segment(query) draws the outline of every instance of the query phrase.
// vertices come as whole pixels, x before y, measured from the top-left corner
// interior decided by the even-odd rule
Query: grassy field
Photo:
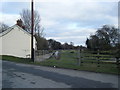
[[[19,58],[11,56],[3,56],[2,58],[3,60],[7,60],[21,63],[33,64],[38,65],[49,66],[53,67],[56,66],[54,67],[64,68],[78,70],[90,71],[95,72],[105,73],[116,74],[120,74],[118,70],[120,70],[117,67],[116,63],[107,62],[99,61],[100,64],[98,64],[98,61],[93,59],[92,61],[92,58],[94,57],[87,57],[90,59],[85,58],[87,59],[82,60],[82,62],[79,66],[78,62],[78,58],[77,55],[78,57],[77,51],[69,50],[63,50],[65,51],[61,51],[61,58],[58,60],[57,60],[53,57],[44,61],[40,62],[31,62],[31,60],[29,59]]]

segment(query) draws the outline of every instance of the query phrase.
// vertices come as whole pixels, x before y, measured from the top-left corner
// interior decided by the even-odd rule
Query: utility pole
[[[31,59],[34,63],[34,54],[33,41],[33,36],[34,24],[34,11],[33,4],[34,6],[33,0],[31,2]]]
[[[118,44],[120,44],[120,2],[118,2]]]

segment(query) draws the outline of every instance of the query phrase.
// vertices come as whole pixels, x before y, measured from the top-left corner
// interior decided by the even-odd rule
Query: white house
[[[19,57],[26,58],[27,55],[30,55],[31,58],[31,34],[24,30],[23,28],[16,24],[16,25],[13,26],[9,28],[5,31],[2,33],[0,33],[0,55],[9,55]],[[34,39],[33,44],[34,49],[36,49],[36,41],[34,36],[33,41]]]

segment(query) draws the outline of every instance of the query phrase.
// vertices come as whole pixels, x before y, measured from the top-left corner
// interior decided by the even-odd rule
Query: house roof
[[[12,25],[14,26],[10,27],[5,31],[1,33],[0,32],[0,37],[4,36],[5,35],[14,29],[14,27],[17,27],[21,30],[27,34],[31,36],[32,35],[28,32],[24,30],[24,29],[17,25]]]

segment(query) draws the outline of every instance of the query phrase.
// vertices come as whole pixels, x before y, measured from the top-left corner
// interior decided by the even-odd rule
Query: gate
[[[34,57],[35,55],[34,60],[38,62],[43,61],[49,58],[50,58],[50,57],[52,53],[51,51],[47,50],[36,50],[35,53]]]

